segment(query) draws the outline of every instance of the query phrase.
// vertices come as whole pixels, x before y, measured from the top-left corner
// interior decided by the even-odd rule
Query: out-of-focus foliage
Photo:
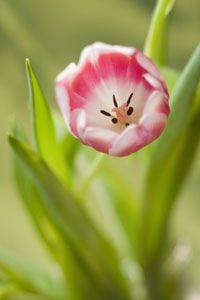
[[[72,60],[76,60],[82,47],[96,40],[100,40],[111,43],[131,45],[142,48],[149,23],[151,10],[153,1],[107,0],[92,0],[80,1],[62,0],[58,2],[45,0],[28,2],[24,0],[13,1],[9,0],[1,0],[0,5],[0,54],[1,70],[0,91],[1,107],[0,130],[2,143],[1,148],[1,187],[0,236],[1,244],[16,250],[19,254],[28,256],[32,259],[49,265],[49,259],[46,259],[32,232],[21,208],[17,203],[12,188],[11,178],[8,174],[8,150],[5,136],[9,126],[7,120],[10,115],[14,114],[25,126],[29,142],[31,138],[28,123],[29,112],[27,108],[28,93],[25,92],[23,62],[25,57],[30,57],[33,61],[48,100],[54,105],[54,98],[53,83],[55,75],[67,64]],[[175,9],[172,21],[168,57],[169,64],[177,68],[182,68],[195,46],[199,38],[199,17],[198,10],[199,0],[185,1],[178,0]],[[190,268],[194,285],[199,286],[199,256],[200,246],[198,231],[193,229],[199,226],[198,182],[199,174],[199,162],[197,158],[192,174],[180,197],[184,201],[176,211],[174,229],[192,241],[194,256]],[[126,205],[122,206],[116,197],[114,212],[106,198],[104,202],[95,199],[94,204],[88,201],[88,208],[98,225],[102,223],[102,231],[108,231],[108,237],[114,238],[114,242],[119,246],[126,243],[122,239],[121,227],[111,225],[116,223],[115,209],[122,218],[125,230],[129,230],[130,225],[134,225],[130,219],[125,217],[133,208],[137,211],[130,199],[126,198]],[[132,164],[122,158],[128,172],[133,175],[136,168],[139,177],[137,164],[141,154],[137,154]],[[6,281],[2,286],[11,290],[19,287]],[[101,214],[94,214],[96,206],[101,213],[107,211],[107,216],[101,220]],[[67,148],[67,140],[72,138],[68,135],[62,144],[66,146],[66,152],[70,153],[71,150]],[[90,160],[94,153],[88,151],[87,155]],[[127,195],[129,195],[128,187],[127,183]],[[196,126],[195,122],[190,126]],[[79,183],[77,178],[77,187]],[[132,230],[129,234],[133,234]]]

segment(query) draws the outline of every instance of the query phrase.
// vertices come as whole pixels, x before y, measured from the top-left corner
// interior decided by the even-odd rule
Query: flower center
[[[131,106],[129,106],[132,98],[133,97],[133,93],[131,93],[126,102],[125,102],[120,106],[119,107],[115,96],[114,94],[113,97],[113,102],[114,106],[112,109],[112,113],[110,113],[104,110],[100,110],[101,113],[105,116],[110,117],[113,124],[115,124],[119,123],[122,125],[129,126],[130,124],[130,117],[133,113],[134,112],[134,108]]]

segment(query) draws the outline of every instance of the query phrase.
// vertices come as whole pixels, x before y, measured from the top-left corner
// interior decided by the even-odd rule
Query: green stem
[[[80,186],[78,191],[78,195],[79,199],[83,200],[86,194],[93,179],[96,175],[100,169],[103,163],[107,157],[105,154],[101,153],[99,153],[93,163],[90,167],[86,174],[83,181]]]
[[[164,54],[166,47],[166,31],[167,16],[171,10],[175,2],[175,0],[158,0],[152,18],[149,31],[146,40],[144,48],[144,53],[151,58],[156,62],[160,64],[165,62],[164,61]]]

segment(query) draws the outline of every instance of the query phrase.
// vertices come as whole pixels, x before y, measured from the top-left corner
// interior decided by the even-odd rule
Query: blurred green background
[[[77,61],[81,49],[86,45],[98,40],[113,44],[120,44],[134,46],[142,49],[146,33],[150,22],[150,18],[155,1],[151,0],[62,0],[53,1],[45,0],[0,0],[0,99],[1,103],[0,116],[0,246],[39,263],[47,265],[50,259],[41,245],[20,201],[14,187],[11,168],[10,150],[7,143],[6,136],[13,116],[21,123],[29,134],[30,128],[28,101],[28,93],[24,65],[24,59],[29,56],[49,101],[55,106],[54,93],[54,77],[71,61]],[[174,211],[172,223],[174,235],[179,236],[180,240],[191,245],[192,256],[191,261],[187,267],[188,275],[197,289],[200,285],[200,195],[200,151]],[[199,0],[178,0],[173,14],[169,41],[168,64],[177,69],[181,70],[198,42],[199,38],[200,18],[199,19],[200,5]]]

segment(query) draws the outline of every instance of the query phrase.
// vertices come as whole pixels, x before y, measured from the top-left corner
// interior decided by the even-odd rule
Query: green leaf
[[[81,144],[79,140],[80,139],[75,138],[70,132],[66,130],[66,124],[61,114],[57,110],[53,110],[53,118],[55,125],[56,130],[56,134],[58,138],[64,156],[66,161],[71,170],[72,169],[74,165],[74,161],[77,153],[80,148]]]
[[[55,132],[54,124],[50,110],[43,93],[41,89],[38,81],[33,71],[29,60],[26,58],[26,63],[27,75],[29,86],[31,100],[32,104],[33,124],[35,139],[38,151],[42,157],[59,178],[64,182],[69,185],[70,182],[70,178],[66,163],[60,146],[58,143]]]
[[[194,157],[199,140],[200,125],[199,122],[200,114],[199,106],[196,106],[195,95],[200,77],[200,45],[194,53],[180,76],[171,96],[171,101],[173,104],[172,111],[166,128],[163,134],[160,138],[153,153],[147,176],[146,183],[144,209],[143,231],[145,248],[144,246],[143,257],[147,264],[153,260],[161,249],[162,240],[166,227],[166,223],[173,203],[189,170]]]
[[[11,145],[22,162],[32,175],[32,179],[37,188],[40,195],[41,206],[43,206],[49,219],[65,243],[66,249],[80,265],[85,274],[87,280],[87,275],[91,283],[97,290],[99,295],[107,299],[112,295],[117,299],[129,298],[129,291],[127,286],[127,282],[124,278],[121,271],[121,260],[118,255],[112,244],[101,235],[95,228],[86,214],[84,210],[49,169],[45,163],[37,154],[33,152],[14,137],[10,135],[9,139]]]
[[[42,200],[43,194],[42,190],[37,188],[32,178],[32,173],[28,172],[26,167],[21,160],[17,155],[13,155],[12,159],[13,165],[14,174],[17,186],[24,204],[28,211],[31,217],[35,227],[37,228],[38,232],[47,246],[49,251],[50,251],[56,261],[61,264],[65,271],[65,263],[62,256],[63,246],[61,245],[61,241],[53,225],[49,219],[45,209],[42,204]],[[12,130],[12,134],[17,138],[27,142],[27,140],[24,134],[17,124],[13,122]]]
[[[27,291],[33,292],[37,294],[46,296],[52,299],[65,299],[66,297],[60,284],[58,286],[55,281],[47,273],[33,265],[29,263],[23,261],[7,253],[1,249],[0,252],[0,268],[16,285]]]
[[[152,18],[149,30],[147,36],[144,49],[144,53],[157,63],[159,64],[163,64],[165,60],[165,54],[167,47],[167,43],[168,37],[167,39],[169,15],[175,3],[175,0],[158,0]]]

